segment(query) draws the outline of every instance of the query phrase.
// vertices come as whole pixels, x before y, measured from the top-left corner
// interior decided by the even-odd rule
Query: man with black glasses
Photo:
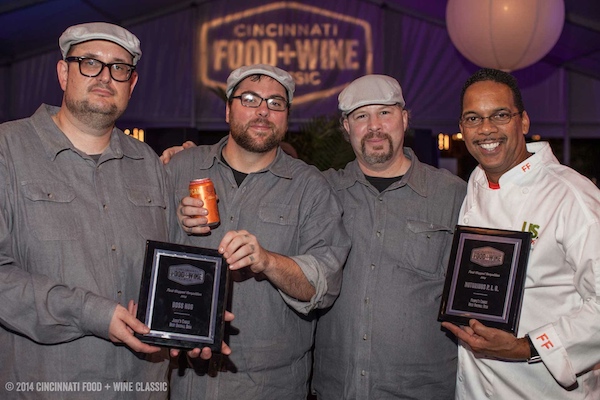
[[[291,76],[279,68],[260,64],[242,67],[232,72],[227,81],[225,118],[230,127],[229,135],[215,145],[195,147],[176,154],[167,166],[175,189],[173,207],[180,206],[181,230],[175,221],[171,228],[179,234],[178,240],[189,244],[217,249],[224,255],[232,270],[233,289],[231,307],[237,318],[228,331],[232,355],[224,358],[211,369],[207,362],[197,361],[172,377],[172,394],[174,398],[201,399],[269,399],[306,400],[315,322],[314,310],[332,305],[340,290],[342,269],[350,244],[341,219],[342,209],[330,186],[316,168],[285,154],[279,145],[287,130],[288,117],[295,86]],[[188,185],[191,179],[209,178],[213,181],[219,201],[220,225],[211,229],[207,225],[206,211],[201,200],[189,198]]]
[[[515,78],[506,72],[483,68],[468,79],[462,90],[460,127],[467,149],[479,164],[469,178],[467,195],[461,209],[458,223],[462,225],[532,232],[522,308],[517,336],[488,326],[474,319],[462,328],[447,322],[442,324],[460,339],[456,399],[600,399],[600,297],[600,192],[593,183],[570,168],[559,164],[548,143],[526,143],[525,136],[529,131],[530,122]]]
[[[90,23],[70,27],[60,36],[59,43],[64,59],[57,63],[58,80],[65,94],[60,108],[43,104],[30,118],[0,124],[0,341],[0,398],[22,397],[26,389],[34,399],[40,397],[39,391],[51,390],[57,398],[121,398],[125,389],[129,398],[167,398],[168,353],[143,343],[133,336],[133,332],[145,333],[150,330],[132,315],[135,305],[129,300],[138,298],[146,239],[168,241],[166,176],[158,158],[150,147],[126,135],[115,126],[115,121],[124,112],[137,81],[136,65],[142,54],[138,38],[120,26],[104,23]],[[139,391],[151,384],[153,391]]]

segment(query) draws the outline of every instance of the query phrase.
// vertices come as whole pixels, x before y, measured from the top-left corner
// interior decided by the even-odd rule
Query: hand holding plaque
[[[505,330],[514,334],[517,332],[523,295],[527,263],[530,249],[531,233],[525,232],[468,227],[457,225],[455,232],[438,319],[440,321],[448,321],[468,326],[468,321],[473,318],[482,321],[487,326]]]
[[[150,328],[150,333],[143,335],[135,334],[142,342],[162,346],[187,349],[208,347],[214,352],[220,352],[223,335],[226,294],[228,285],[228,264],[216,250],[154,241],[147,241],[144,271],[141,284],[137,318]]]

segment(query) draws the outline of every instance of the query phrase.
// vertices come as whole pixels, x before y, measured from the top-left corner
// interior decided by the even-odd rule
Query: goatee
[[[361,151],[364,159],[367,163],[371,165],[380,164],[384,163],[392,159],[393,155],[393,143],[391,137],[387,134],[379,134],[372,132],[363,137],[361,141]],[[379,152],[375,151],[371,154],[367,154],[366,141],[376,137],[381,138],[387,140],[388,144],[388,148],[387,152]]]

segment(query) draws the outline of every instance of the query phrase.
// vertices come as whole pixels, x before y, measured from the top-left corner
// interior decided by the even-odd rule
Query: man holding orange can
[[[230,328],[228,342],[233,351],[231,356],[221,358],[210,372],[208,362],[193,359],[189,368],[175,372],[172,378],[172,398],[248,399],[252,398],[305,400],[307,395],[315,321],[314,310],[332,305],[340,290],[342,267],[350,247],[350,240],[343,226],[341,206],[330,186],[316,168],[285,154],[279,147],[287,130],[289,112],[295,86],[291,76],[280,68],[260,64],[242,67],[232,72],[227,81],[226,121],[230,124],[230,134],[214,146],[201,146],[177,153],[167,166],[174,189],[173,204],[180,218],[172,212],[173,241],[204,247],[216,248],[223,254],[231,269],[233,285],[230,309],[237,316]],[[211,178],[218,197],[219,225],[210,228],[207,211],[202,201],[189,196],[189,182],[201,178]]]

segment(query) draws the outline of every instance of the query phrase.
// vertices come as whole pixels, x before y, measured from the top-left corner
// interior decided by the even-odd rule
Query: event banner
[[[531,232],[525,232],[478,228],[457,225],[454,236],[438,320],[449,321],[467,326],[470,319],[476,319],[488,326],[516,333],[518,327],[531,240]]]
[[[202,17],[210,14],[210,18],[202,19],[198,29],[198,64],[197,75],[200,83],[218,93],[225,90],[227,76],[235,69],[241,66],[258,63],[274,65],[287,71],[293,76],[296,83],[296,92],[294,96],[292,117],[299,117],[298,113],[317,115],[336,112],[337,96],[346,85],[357,77],[374,72],[375,64],[379,63],[374,54],[379,47],[381,9],[367,2],[353,1],[338,1],[324,2],[306,1],[301,3],[292,1],[246,2],[220,1],[203,7],[207,12],[201,12]],[[212,95],[197,100],[200,104],[216,100]],[[197,109],[200,114],[206,110],[200,105]]]

